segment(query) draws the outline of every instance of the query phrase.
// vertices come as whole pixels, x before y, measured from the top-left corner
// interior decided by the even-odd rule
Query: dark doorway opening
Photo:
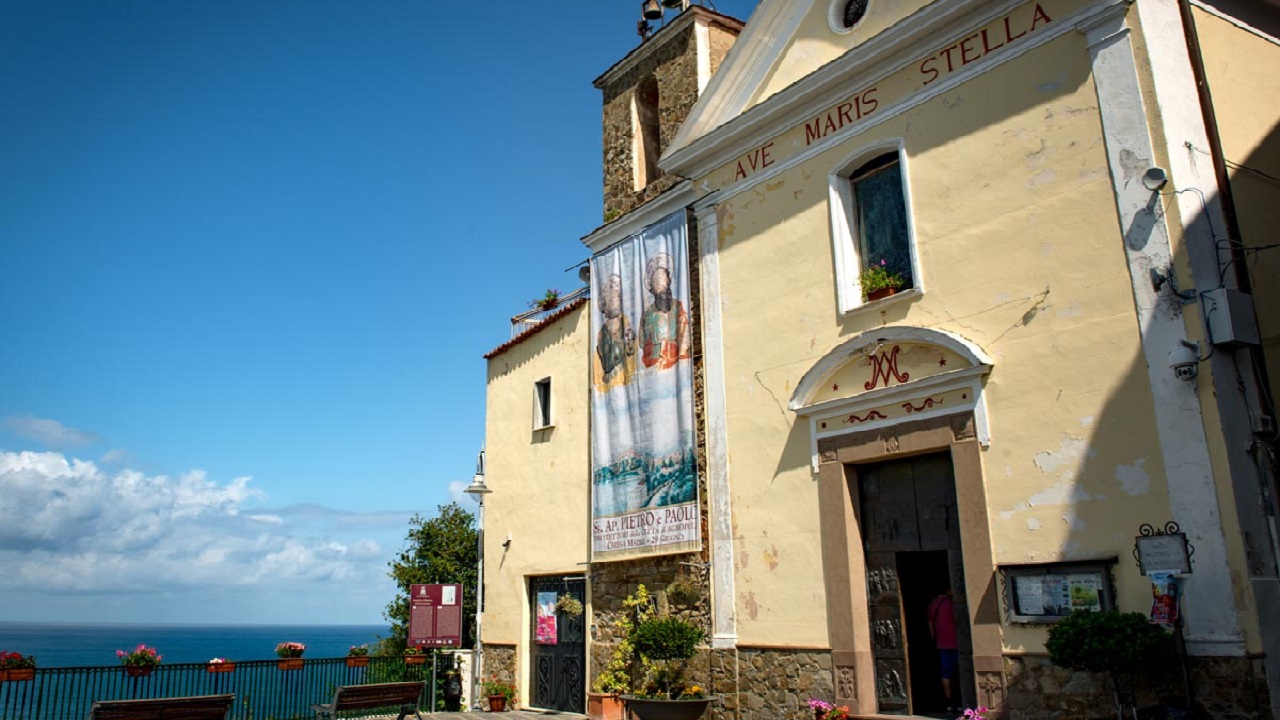
[[[930,606],[935,598],[946,593],[949,587],[949,568],[947,551],[943,550],[897,552],[897,565],[900,577],[902,607],[906,630],[908,647],[916,650],[909,655],[909,667],[912,708],[915,715],[935,715],[939,717],[951,717],[941,683],[942,673],[938,655],[930,629]]]
[[[859,520],[867,568],[868,610],[878,713],[886,715],[910,715],[954,718],[948,707],[972,706],[975,698],[968,605],[965,597],[963,559],[955,485],[950,454],[945,452],[856,466],[859,488]],[[955,667],[950,703],[943,689],[941,657],[930,631],[930,603],[951,588],[950,618],[954,625],[957,649],[949,659]]]

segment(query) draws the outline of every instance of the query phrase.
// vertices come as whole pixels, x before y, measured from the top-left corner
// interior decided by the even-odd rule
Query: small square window
[[[920,287],[911,223],[909,199],[901,151],[896,150],[862,153],[831,176],[832,226],[840,311],[845,312],[869,302]]]
[[[551,379],[545,378],[536,382],[534,390],[533,426],[535,430],[549,427],[553,425],[552,418]]]

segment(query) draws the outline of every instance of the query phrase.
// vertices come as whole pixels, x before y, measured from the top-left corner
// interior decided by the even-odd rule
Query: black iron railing
[[[422,665],[407,665],[401,657],[369,657],[367,667],[348,667],[345,658],[306,659],[299,670],[282,670],[276,660],[237,662],[231,672],[211,672],[207,664],[162,664],[145,677],[130,677],[122,666],[37,669],[32,680],[0,682],[0,720],[85,720],[95,700],[143,699],[233,693],[236,698],[228,720],[288,720],[313,717],[312,704],[330,702],[338,686],[426,679],[419,707],[428,712],[432,701],[432,657],[426,656]]]

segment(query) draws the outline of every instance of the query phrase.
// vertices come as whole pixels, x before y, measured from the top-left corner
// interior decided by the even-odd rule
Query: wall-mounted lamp
[[[1198,374],[1198,365],[1200,360],[1198,343],[1181,339],[1169,354],[1170,367],[1174,372],[1176,377],[1181,380],[1188,381],[1194,380]]]
[[[1143,174],[1141,182],[1146,189],[1153,192],[1157,192],[1164,188],[1168,181],[1168,177],[1166,172],[1163,168],[1157,167],[1151,167]]]

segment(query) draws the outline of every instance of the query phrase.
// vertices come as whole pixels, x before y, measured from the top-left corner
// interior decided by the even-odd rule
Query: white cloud
[[[69,593],[87,597],[153,595],[159,591],[198,595],[236,586],[268,593],[284,586],[301,593],[326,591],[315,584],[338,582],[385,587],[387,557],[375,537],[386,538],[388,529],[403,535],[412,512],[356,513],[310,505],[281,508],[261,508],[266,495],[243,476],[220,484],[198,469],[178,476],[148,475],[130,469],[110,470],[54,452],[0,452],[0,596]]]
[[[466,497],[465,490],[470,485],[462,481],[455,480],[448,483],[448,490],[450,498],[453,502],[460,502]]]
[[[28,415],[6,417],[3,424],[5,428],[16,435],[25,439],[35,441],[56,450],[63,450],[95,442],[98,438],[91,433],[67,427],[56,420],[36,417]]]

